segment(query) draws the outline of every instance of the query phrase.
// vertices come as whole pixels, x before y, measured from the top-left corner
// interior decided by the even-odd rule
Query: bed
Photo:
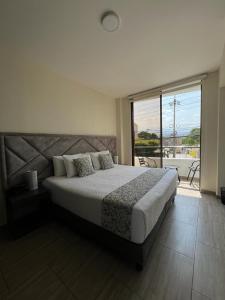
[[[131,258],[135,261],[137,268],[142,269],[150,249],[149,244],[152,245],[154,238],[154,233],[160,225],[175,195],[177,178],[177,174],[175,170],[163,170],[164,174],[152,187],[144,196],[140,198],[132,208],[130,230],[130,238],[122,236],[102,225],[102,211],[103,201],[106,196],[124,186],[148,172],[149,168],[118,165],[111,169],[97,171],[93,174],[85,177],[75,177],[71,178],[63,177],[48,177],[44,182],[44,186],[50,190],[55,208],[56,215],[68,223],[68,219],[76,227],[79,222],[81,231],[96,238],[96,237],[108,244],[112,244],[110,248],[113,248],[122,254],[127,254],[129,248]],[[151,173],[155,176],[163,169],[151,169]],[[116,223],[121,222],[117,216]]]

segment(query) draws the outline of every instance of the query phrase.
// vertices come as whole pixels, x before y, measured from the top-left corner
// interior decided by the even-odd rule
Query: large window
[[[149,161],[149,166],[175,166],[179,169],[179,173],[183,178],[188,175],[189,168],[195,160],[197,163],[200,159],[200,142],[201,120],[201,85],[189,85],[189,87],[168,92],[163,93],[157,97],[150,97],[133,103],[133,125],[134,135],[133,144],[134,161],[135,165],[140,165],[140,158],[145,158],[145,161]],[[196,173],[195,178],[200,176]]]

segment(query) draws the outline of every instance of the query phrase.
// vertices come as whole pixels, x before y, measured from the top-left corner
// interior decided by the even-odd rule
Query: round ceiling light
[[[119,29],[120,23],[120,19],[118,15],[114,12],[112,11],[108,11],[104,13],[101,18],[101,24],[104,30],[108,32],[113,32]]]

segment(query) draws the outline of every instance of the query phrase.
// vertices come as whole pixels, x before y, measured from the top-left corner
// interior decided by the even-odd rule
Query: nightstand
[[[40,186],[37,190],[31,191],[19,188],[13,189],[8,191],[6,200],[7,206],[7,219],[8,227],[10,231],[14,237],[19,237],[31,231],[44,223],[50,219],[51,213],[51,203],[50,194],[44,187]]]

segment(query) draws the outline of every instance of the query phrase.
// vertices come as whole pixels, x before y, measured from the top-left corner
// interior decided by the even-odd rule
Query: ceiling
[[[0,38],[2,43],[18,48],[34,61],[47,65],[57,72],[103,93],[116,97],[120,97],[200,73],[217,69],[219,65],[225,40],[225,0],[95,0],[0,0]],[[119,13],[122,22],[119,31],[108,33],[101,28],[99,20],[102,13],[109,9]]]

